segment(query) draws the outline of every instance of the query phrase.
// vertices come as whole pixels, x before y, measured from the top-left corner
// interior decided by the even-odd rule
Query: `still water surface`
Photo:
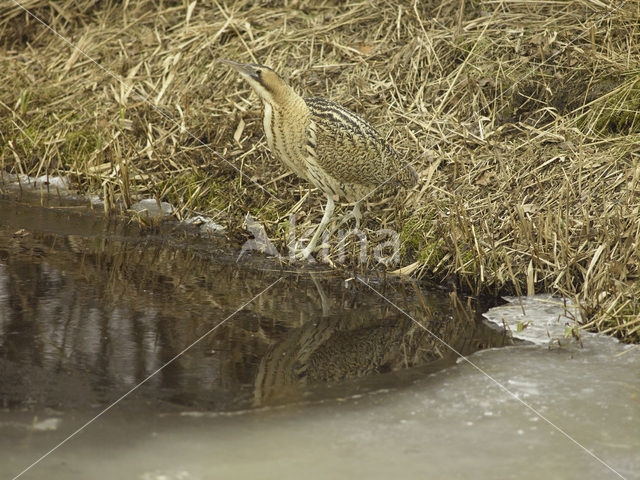
[[[0,399],[5,408],[79,408],[105,403],[137,384],[215,327],[208,335],[147,381],[130,401],[153,403],[155,408],[192,407],[213,410],[235,410],[332,394],[331,387],[344,394],[370,388],[353,380],[423,366],[431,370],[454,363],[456,356],[403,314],[354,278],[350,281],[320,272],[295,272],[289,266],[243,256],[239,262],[222,239],[193,238],[182,228],[163,227],[161,231],[141,233],[137,226],[108,221],[77,208],[48,209],[4,201],[0,206],[0,365],[4,372]],[[416,292],[409,284],[372,280],[383,293],[461,352],[468,353],[482,347],[504,344],[504,337],[467,315],[456,315],[445,292],[435,291]]]
[[[322,271],[295,271],[291,266],[266,259],[243,257],[240,261],[222,237],[201,238],[176,225],[141,233],[138,227],[100,217],[79,206],[47,208],[0,198],[0,426],[0,475],[12,478],[134,386],[153,375],[105,415],[24,474],[24,478],[300,478],[344,478],[356,473],[378,478],[430,475],[464,478],[477,470],[504,478],[533,478],[545,472],[571,471],[585,478],[609,478],[611,472],[467,364],[456,364],[458,355],[357,280]],[[587,351],[551,350],[535,346],[512,345],[503,332],[478,319],[478,314],[452,301],[445,291],[420,289],[398,280],[366,279],[391,300],[464,356],[483,348],[483,355],[471,355],[489,374],[547,406],[540,409],[569,427],[585,442],[613,427],[619,437],[608,435],[603,448],[629,478],[640,464],[631,439],[637,430],[637,374],[608,386],[618,402],[604,427],[593,418],[602,411],[578,402],[601,391],[597,383],[618,374],[638,360],[633,352],[618,361],[616,346],[601,362],[589,362]],[[523,474],[522,465],[529,465],[532,475]],[[559,381],[566,393],[557,396]],[[572,380],[576,389],[563,387]]]

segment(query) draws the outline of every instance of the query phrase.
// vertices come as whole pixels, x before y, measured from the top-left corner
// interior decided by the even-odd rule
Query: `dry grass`
[[[22,4],[83,51],[76,50],[10,1],[0,6],[0,170],[32,174],[66,174],[81,191],[97,192],[128,205],[140,193],[176,204],[179,218],[198,210],[229,226],[232,235],[245,235],[242,219],[248,211],[263,222],[271,236],[284,241],[288,214],[306,212],[303,227],[318,221],[322,199],[318,192],[306,196],[306,186],[270,157],[264,141],[258,100],[236,76],[216,62],[219,57],[264,63],[283,73],[302,94],[328,97],[363,115],[389,137],[399,151],[414,159],[422,181],[414,191],[371,209],[366,221],[369,228],[390,227],[400,229],[406,268],[415,275],[453,283],[463,291],[479,294],[557,292],[579,301],[590,327],[633,341],[640,340],[640,147],[640,82],[638,2],[587,0],[535,2],[514,0],[394,2],[315,2],[295,1],[256,5],[252,2],[108,1],[53,2],[26,0]],[[254,179],[271,193],[255,187]]]

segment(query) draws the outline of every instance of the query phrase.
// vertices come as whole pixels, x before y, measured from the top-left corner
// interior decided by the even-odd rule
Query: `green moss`
[[[84,162],[89,159],[92,154],[100,152],[104,146],[105,140],[100,132],[92,128],[85,128],[76,131],[72,131],[67,134],[61,152],[61,159],[64,165],[72,165]]]
[[[3,141],[0,145],[0,153],[9,158],[14,158],[14,152],[20,159],[23,167],[28,171],[43,164],[47,165],[72,166],[84,165],[91,156],[101,151],[105,142],[103,135],[93,127],[76,127],[77,120],[74,112],[61,113],[56,116],[42,113],[32,113],[26,110],[34,103],[33,99],[29,102],[26,93],[21,96],[20,112],[23,114],[18,118],[8,116],[0,120],[0,129],[3,133]],[[60,132],[61,123],[65,128],[66,132]]]
[[[183,174],[173,177],[159,184],[160,190],[168,192],[166,195],[166,200],[174,205],[179,205],[183,204],[187,201],[191,209],[202,212],[215,211],[221,211],[227,208],[229,203],[229,186],[227,182],[220,178],[214,177],[207,172],[200,170],[191,170]]]
[[[433,241],[427,241],[423,246],[418,252],[418,259],[421,263],[430,267],[436,267],[445,255],[446,253],[444,248],[444,240],[440,238]]]
[[[479,270],[478,263],[479,259],[477,257],[475,252],[470,248],[468,244],[464,244],[458,246],[459,258],[459,264],[464,266],[464,271],[467,273],[475,273],[476,270]]]
[[[596,101],[591,107],[588,115],[584,116],[579,123],[580,127],[591,129],[599,133],[608,134],[616,134],[627,135],[640,133],[640,75],[636,75],[626,80],[618,89],[618,92],[600,101]]]
[[[271,202],[267,202],[267,203],[259,207],[250,208],[249,212],[254,218],[258,219],[262,222],[276,222],[282,216],[277,207],[275,203]]]
[[[436,267],[447,253],[445,242],[443,238],[434,234],[434,220],[433,215],[429,213],[418,218],[416,217],[411,218],[405,222],[400,233],[401,250],[401,254],[411,258],[415,258],[421,263],[430,267]]]
[[[280,238],[285,239],[289,235],[291,227],[291,223],[287,217],[286,219],[278,223],[276,227],[275,234],[275,238]]]
[[[404,224],[400,233],[401,252],[403,255],[419,251],[424,237],[423,233],[426,229],[426,224],[430,223],[430,219],[424,218],[409,218]]]
[[[3,133],[2,138],[3,142],[0,145],[0,152],[7,158],[14,158],[13,152],[23,162],[23,166],[29,168],[39,162],[45,154],[46,147],[43,142],[49,139],[46,133],[51,125],[51,120],[44,115],[33,116],[27,122],[14,120],[12,117],[8,116],[0,121],[0,128]]]

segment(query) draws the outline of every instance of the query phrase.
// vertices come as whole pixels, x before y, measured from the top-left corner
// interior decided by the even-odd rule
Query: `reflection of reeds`
[[[299,9],[264,7],[248,0],[214,6],[167,1],[163,10],[149,0],[128,3],[126,10],[88,0],[53,4],[43,0],[30,0],[22,3],[125,83],[123,85],[10,2],[0,8],[0,112],[0,169],[35,175],[63,173],[71,177],[78,189],[105,194],[107,211],[143,193],[175,204],[179,218],[192,209],[205,212],[226,225],[233,236],[243,237],[242,219],[248,211],[265,225],[268,234],[285,249],[288,213],[300,213],[298,229],[317,224],[322,198],[316,191],[305,197],[306,186],[270,156],[264,144],[259,108],[249,88],[215,63],[218,58],[263,62],[286,74],[298,91],[330,98],[350,108],[390,135],[397,149],[413,159],[423,181],[413,192],[367,210],[365,228],[394,228],[400,232],[404,258],[415,275],[453,282],[462,290],[477,293],[556,291],[577,301],[591,327],[637,341],[640,330],[639,234],[640,228],[638,135],[640,131],[637,20],[637,2],[466,2],[360,3],[318,7],[302,2]],[[252,178],[283,201],[279,203],[251,182]],[[357,260],[357,248],[346,252]]]
[[[142,379],[200,337],[282,272],[267,272],[214,258],[212,245],[197,247],[183,242],[180,234],[161,225],[155,237],[137,234],[137,228],[123,222],[75,213],[75,208],[46,211],[38,208],[34,218],[31,207],[18,206],[12,217],[22,219],[27,228],[19,234],[11,229],[0,229],[1,286],[5,288],[7,306],[2,324],[4,333],[18,329],[23,335],[6,335],[7,360],[14,362],[27,354],[45,374],[62,366],[79,374],[85,388],[92,390],[85,373],[97,373],[115,391]],[[478,349],[477,338],[494,347],[504,344],[503,338],[492,338],[471,318],[460,301],[448,308],[440,292],[408,291],[396,282],[384,283],[384,292],[422,326],[402,314],[358,282],[346,288],[342,279],[289,273],[266,295],[261,295],[156,376],[148,386],[162,390],[158,395],[175,403],[204,404],[222,408],[218,402],[234,402],[243,407],[253,386],[253,402],[259,405],[297,398],[306,388],[385,372],[430,364],[438,359],[456,357],[439,339],[465,354]],[[36,229],[61,224],[64,218],[63,230],[72,230],[74,235],[39,234]],[[58,397],[53,382],[42,389],[43,402]],[[12,342],[24,342],[16,349]],[[0,389],[0,398],[8,391]]]

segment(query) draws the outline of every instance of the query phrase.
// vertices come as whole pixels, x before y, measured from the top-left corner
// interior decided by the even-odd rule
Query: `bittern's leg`
[[[352,210],[343,216],[335,227],[333,228],[331,233],[335,232],[335,231],[352,218],[354,218],[356,222],[356,230],[359,230],[362,216],[359,206],[359,202],[356,202]]]
[[[335,205],[333,200],[330,196],[328,199],[321,222],[316,229],[308,245],[302,250],[296,253],[295,257],[299,259],[306,259],[314,250],[319,239],[323,232],[325,228],[329,222],[334,211]]]
[[[359,206],[359,202],[356,202],[352,211],[352,215],[355,219],[356,223],[356,229],[359,230],[360,228],[360,224],[362,217]]]

